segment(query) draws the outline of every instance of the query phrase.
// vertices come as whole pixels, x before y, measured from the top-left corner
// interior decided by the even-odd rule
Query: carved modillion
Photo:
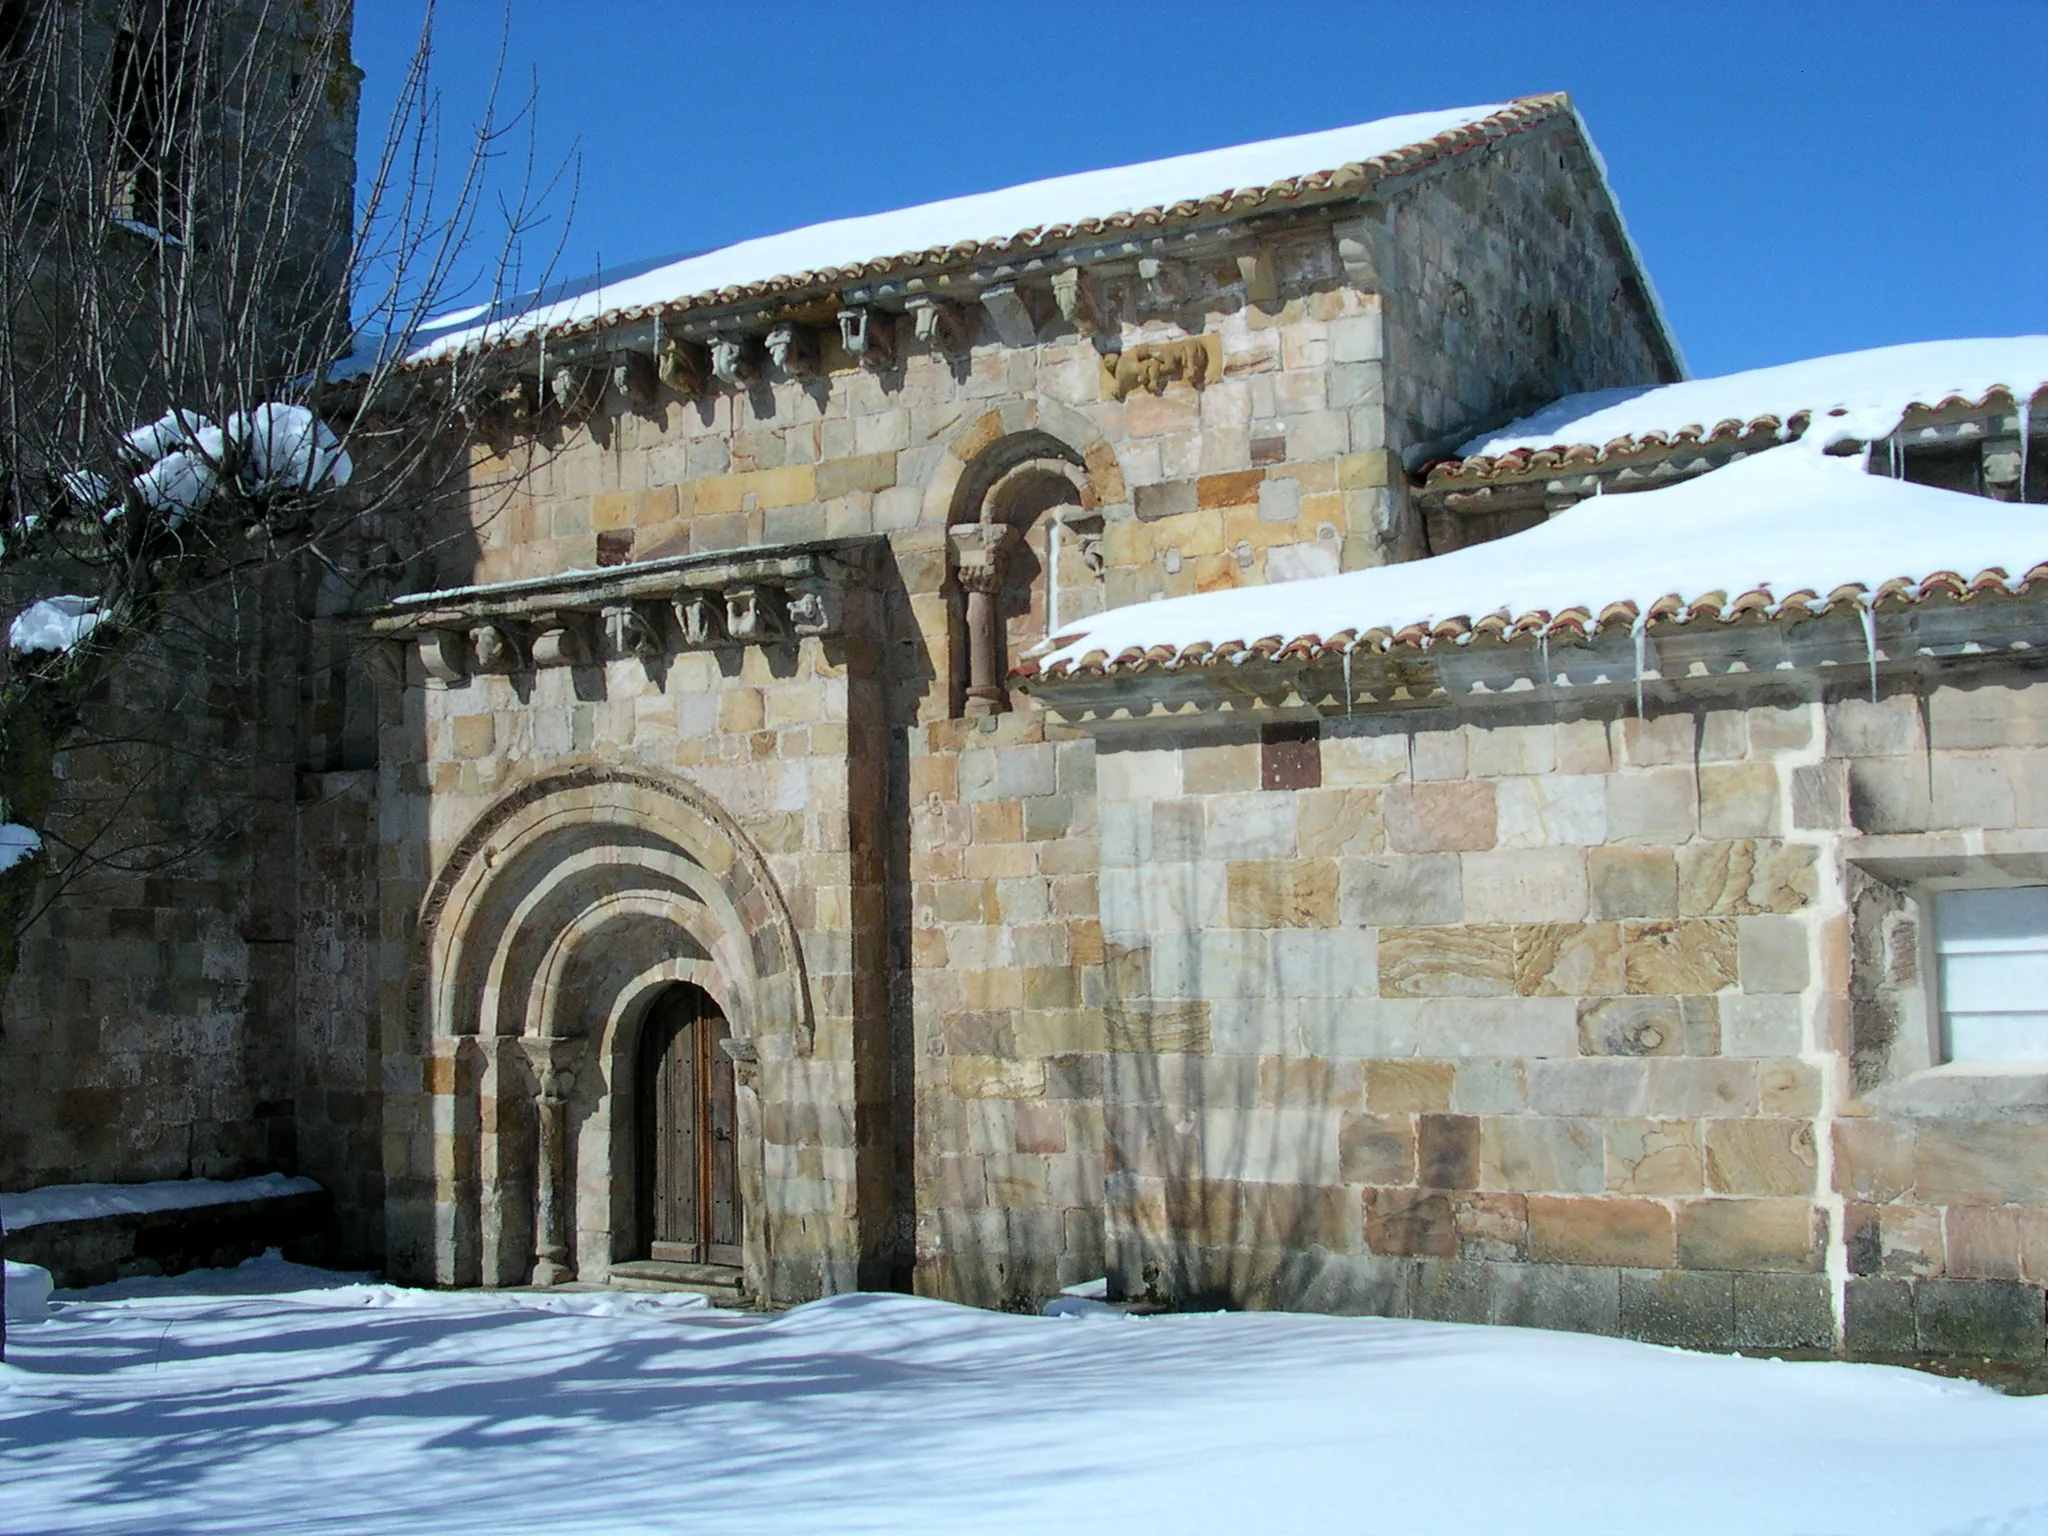
[[[1055,273],[1052,280],[1054,298],[1063,319],[1084,335],[1110,328],[1108,307],[1099,285],[1091,273],[1077,267]]]
[[[818,360],[816,339],[810,328],[791,321],[783,321],[770,328],[765,339],[765,349],[775,369],[785,377],[794,378],[808,377],[816,373]]]
[[[467,678],[466,636],[459,630],[431,629],[422,632],[419,638],[419,648],[423,668],[431,686],[448,687],[461,685]]]
[[[971,346],[974,332],[972,318],[959,305],[927,295],[916,295],[907,300],[906,307],[913,320],[914,335],[917,341],[945,353],[956,353],[967,350]]]
[[[607,606],[601,613],[609,653],[616,657],[636,657],[644,661],[658,657],[663,649],[659,630],[637,604],[625,603]]]
[[[746,338],[733,334],[714,335],[708,343],[711,372],[719,380],[729,384],[739,383],[751,370],[747,367]]]
[[[894,316],[872,306],[860,305],[841,309],[838,313],[842,348],[863,367],[876,370],[890,368],[895,362]]]
[[[588,651],[581,628],[581,616],[570,614],[556,614],[537,619],[535,636],[532,645],[532,662],[537,669],[581,665],[589,660]]]
[[[1000,339],[1008,347],[1021,348],[1033,346],[1037,339],[1037,324],[1026,295],[1016,284],[1001,284],[984,289],[979,297]]]
[[[616,354],[613,360],[611,382],[614,389],[636,409],[645,410],[654,404],[658,396],[661,380],[655,359],[645,352],[627,351]]]
[[[729,588],[725,594],[727,632],[734,641],[750,644],[766,643],[782,633],[783,624],[777,601],[779,594],[774,589],[751,584]]]
[[[516,669],[520,661],[519,647],[515,638],[504,625],[484,624],[471,628],[469,635],[476,672],[497,674],[508,673]]]
[[[726,639],[723,623],[723,604],[706,593],[693,593],[673,601],[673,611],[686,644],[696,649],[718,645]]]
[[[701,394],[705,387],[709,361],[704,348],[695,343],[678,338],[664,337],[660,343],[657,358],[657,369],[661,383],[682,396],[691,397]]]
[[[843,593],[839,585],[821,577],[812,577],[795,582],[788,590],[788,617],[792,633],[800,637],[832,635],[840,629],[843,607]]]
[[[602,400],[607,381],[607,371],[595,366],[579,364],[558,367],[550,372],[549,387],[554,407],[563,421],[574,424],[584,421],[594,412]]]

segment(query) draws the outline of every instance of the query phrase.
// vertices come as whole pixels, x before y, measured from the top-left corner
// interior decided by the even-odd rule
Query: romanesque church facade
[[[1934,893],[2048,875],[2048,816],[2023,767],[2048,729],[2024,584],[1924,586],[1852,612],[1831,593],[1688,593],[1680,608],[1429,625],[1308,629],[1312,590],[1516,546],[1589,497],[1705,486],[1813,428],[1818,410],[1542,451],[1466,452],[1476,437],[1572,395],[1676,385],[1685,372],[1581,123],[1564,97],[1540,97],[1078,177],[755,241],[559,298],[520,321],[423,345],[418,376],[488,369],[497,384],[468,461],[469,519],[435,531],[417,591],[325,624],[353,646],[322,687],[361,760],[303,765],[291,923],[304,1115],[349,1127],[322,1142],[344,1224],[399,1278],[452,1286],[674,1279],[778,1304],[868,1286],[1015,1308],[1105,1274],[1115,1297],[1536,1323],[1712,1346],[2039,1355],[2048,1235],[2048,1118],[2025,1071],[1941,1060]],[[2031,376],[1974,397],[1929,400],[1886,438],[1907,488],[2041,500],[2024,448]],[[1300,591],[1302,618],[1237,633],[1234,601]]]

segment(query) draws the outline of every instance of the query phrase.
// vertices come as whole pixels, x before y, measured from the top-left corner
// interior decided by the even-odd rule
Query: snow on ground
[[[9,1232],[50,1223],[112,1216],[142,1214],[317,1192],[322,1186],[310,1179],[273,1173],[239,1180],[188,1179],[126,1184],[76,1184],[52,1186],[16,1194],[0,1195],[0,1221]]]
[[[1690,427],[1708,431],[1727,419],[1745,423],[1768,414],[1785,421],[1798,412],[1844,412],[1864,439],[1888,434],[1912,404],[1936,405],[1951,395],[1975,402],[1999,386],[2028,399],[2048,382],[2048,335],[2002,338],[1955,339],[1876,348],[1656,387],[1612,389],[1568,396],[1531,415],[1462,445],[1459,456],[1497,456],[1513,450],[1572,445],[1603,446],[1616,439],[1656,432],[1671,434]]]
[[[1433,1533],[2008,1533],[2048,1531],[2048,1403],[1896,1369],[1702,1356],[1621,1341],[1503,1328],[1270,1314],[1018,1318],[896,1296],[842,1296],[766,1319],[681,1307],[659,1297],[426,1294],[268,1262],[115,1300],[94,1292],[13,1335],[0,1379],[0,1529],[13,1533],[425,1533],[890,1532],[1371,1531]]]
[[[1334,170],[1402,150],[1508,109],[1505,103],[1390,117],[1364,124],[1058,177],[883,213],[836,220],[735,244],[604,281],[580,284],[524,313],[484,319],[474,307],[447,321],[431,322],[416,357],[434,357],[517,332],[570,325],[611,311],[679,301],[731,287],[966,244],[1007,239],[1026,231],[1109,217]]]
[[[1590,497],[1535,528],[1429,559],[1286,584],[1244,588],[1126,606],[1063,627],[1039,661],[1047,668],[1102,650],[1113,658],[1125,649],[1335,634],[1502,613],[1513,620],[1538,609],[1554,615],[1577,605],[1596,615],[1609,603],[1632,600],[1641,613],[1669,594],[1689,603],[1718,590],[1730,598],[1760,587],[1782,599],[1804,589],[1824,598],[1840,586],[1858,583],[1872,593],[1895,577],[1915,582],[1942,570],[1972,578],[1995,566],[2015,581],[2048,557],[2048,512],[1864,473],[1860,458],[1825,455],[1819,432],[1672,486],[1623,495]]]

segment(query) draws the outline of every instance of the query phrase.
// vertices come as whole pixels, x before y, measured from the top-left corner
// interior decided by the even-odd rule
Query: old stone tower
[[[341,1250],[371,1257],[381,1248],[373,1084],[363,1077],[366,991],[351,987],[350,916],[322,896],[326,884],[360,874],[324,835],[351,814],[322,773],[351,761],[310,614],[318,601],[281,577],[246,609],[174,612],[162,644],[138,654],[88,724],[88,743],[64,759],[68,815],[53,835],[80,854],[74,874],[27,937],[0,1039],[0,1190],[81,1181],[227,1176],[301,1166],[338,1192]],[[0,7],[0,44],[13,66],[31,45],[60,82],[83,82],[84,100],[41,101],[51,153],[69,155],[53,186],[78,195],[75,177],[104,177],[102,247],[91,255],[145,284],[165,243],[223,251],[239,240],[281,241],[262,324],[295,337],[344,285],[352,235],[358,71],[348,57],[347,9],[329,5],[215,4],[195,33],[188,6],[133,0],[92,0],[84,5]],[[234,175],[300,178],[290,229],[234,229],[232,180]],[[239,92],[240,137],[183,139],[176,99],[253,62],[228,83]],[[309,133],[277,164],[276,118]],[[240,358],[255,388],[271,359]],[[284,108],[304,90],[320,96],[304,115]],[[184,118],[219,127],[226,115],[209,109]]]

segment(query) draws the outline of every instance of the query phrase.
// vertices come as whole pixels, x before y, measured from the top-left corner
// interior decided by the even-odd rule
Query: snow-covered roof
[[[1459,449],[1463,463],[1444,467],[1456,475],[1483,473],[1498,459],[1546,450],[1591,449],[1616,455],[1682,438],[1707,439],[1782,430],[1797,416],[1831,416],[1835,433],[1868,440],[1888,434],[1911,407],[1938,408],[1956,402],[1979,407],[2001,392],[2024,404],[2048,383],[2048,335],[1932,341],[1876,348],[1673,384],[1596,391],[1568,396],[1501,429],[1474,438]]]
[[[1378,178],[1406,173],[1571,111],[1569,99],[1559,93],[1503,103],[1389,117],[1364,124],[1064,176],[884,213],[830,221],[678,259],[607,280],[583,283],[496,314],[474,309],[429,326],[413,357],[421,361],[540,330],[562,334],[675,309],[728,304],[787,290],[840,284],[915,266],[951,262],[1146,226],[1242,211],[1326,193],[1361,192]]]
[[[1858,456],[1830,456],[1818,432],[1674,486],[1622,496],[1589,498],[1534,529],[1430,559],[1311,580],[1190,596],[1110,610],[1052,637],[1018,669],[1047,679],[1165,666],[1191,666],[1468,642],[1478,632],[1512,638],[1668,619],[1733,621],[1752,612],[1816,611],[1838,603],[1916,602],[1936,589],[1960,596],[1991,587],[2012,592],[2048,577],[2048,507],[2007,504],[1866,473]]]

